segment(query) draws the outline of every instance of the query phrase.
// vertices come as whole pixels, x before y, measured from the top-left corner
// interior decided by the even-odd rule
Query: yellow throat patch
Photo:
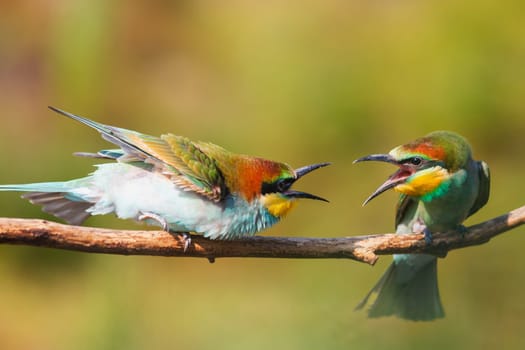
[[[284,216],[296,205],[296,201],[292,199],[292,200],[286,198],[279,194],[272,193],[274,194],[268,194],[262,197],[262,203],[272,215],[279,218]]]
[[[443,181],[449,177],[448,171],[441,167],[434,167],[422,171],[408,182],[399,185],[393,188],[396,191],[405,194],[409,196],[423,196],[432,192],[438,187],[440,186]]]

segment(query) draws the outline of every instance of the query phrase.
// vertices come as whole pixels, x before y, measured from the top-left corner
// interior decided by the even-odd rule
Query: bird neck
[[[436,187],[431,191],[421,196],[421,200],[426,203],[429,203],[441,199],[445,201],[450,200],[455,200],[456,197],[465,191],[465,187],[468,177],[468,172],[465,168],[461,168],[453,173],[448,173]]]
[[[288,214],[290,210],[294,208],[297,202],[296,200],[290,199],[285,197],[280,194],[276,193],[271,193],[273,194],[269,194],[261,196],[261,202],[270,214],[278,218],[281,218]]]
[[[230,195],[224,204],[223,217],[223,223],[222,227],[221,238],[232,239],[238,238],[247,235],[252,235],[277,223],[281,218],[271,214],[259,198],[249,202],[237,195]]]
[[[461,169],[452,174],[445,184],[437,187],[433,192],[421,197],[416,216],[420,218],[431,231],[451,229],[463,222],[468,215],[469,211],[476,196],[474,186],[472,186],[474,180],[465,169]]]
[[[428,201],[446,194],[450,185],[450,176],[447,170],[439,166],[435,166],[421,171],[415,174],[404,183],[395,187],[396,191],[412,197],[417,197],[424,201]]]
[[[226,184],[230,191],[243,197],[246,201],[251,202],[260,196],[262,184],[265,180],[269,180],[272,176],[276,177],[281,173],[282,169],[279,163],[274,162],[260,158],[238,155],[230,157],[221,169],[225,176]]]

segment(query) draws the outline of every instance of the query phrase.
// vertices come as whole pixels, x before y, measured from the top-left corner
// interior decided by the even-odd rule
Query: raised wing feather
[[[198,192],[203,194],[213,200],[217,201],[223,198],[227,194],[227,190],[222,172],[217,165],[214,157],[211,157],[196,144],[192,142],[187,138],[170,134],[166,134],[161,137],[164,142],[170,147],[170,160],[169,165],[181,173],[182,177],[175,178],[174,181],[179,183],[183,187],[189,185],[192,190],[195,190],[195,185],[199,188]],[[188,179],[190,183],[187,183]]]
[[[198,193],[216,202],[220,201],[227,193],[223,176],[214,159],[201,150],[198,146],[187,138],[170,134],[164,135],[159,138],[129,130],[106,125],[51,107],[54,111],[78,121],[99,131],[104,139],[119,146],[124,152],[123,156],[116,158],[120,162],[143,162],[152,165],[154,170],[160,172],[169,178],[175,183],[186,190]]]

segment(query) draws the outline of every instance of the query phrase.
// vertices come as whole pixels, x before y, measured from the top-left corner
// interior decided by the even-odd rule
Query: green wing
[[[216,202],[220,201],[228,193],[223,176],[214,158],[210,157],[195,143],[184,137],[168,134],[156,137],[129,130],[106,125],[51,107],[54,111],[76,120],[99,131],[104,139],[122,148],[123,156],[118,156],[119,151],[107,150],[95,155],[85,154],[80,155],[95,156],[106,158],[116,158],[118,162],[136,163],[140,166],[149,165],[153,171],[160,172],[185,190],[196,192]]]
[[[477,198],[469,212],[468,217],[476,212],[486,204],[489,198],[490,190],[490,173],[488,165],[482,161],[477,161],[476,164],[478,169],[479,183],[479,193]]]
[[[113,136],[133,147],[122,147],[125,153],[124,157],[118,159],[118,161],[133,162],[140,161],[153,166],[154,170],[158,171],[186,190],[198,193],[216,202],[220,201],[227,193],[223,176],[215,160],[202,150],[194,143],[185,137],[169,134],[163,135],[159,138],[122,129],[118,129],[119,133],[114,132]]]
[[[173,179],[178,184],[183,187],[201,194],[215,201],[220,201],[227,194],[227,190],[222,172],[218,166],[215,158],[210,156],[197,144],[184,137],[170,134],[160,136],[168,147],[160,156],[163,161],[170,167],[166,175],[170,177],[170,172],[176,175]]]

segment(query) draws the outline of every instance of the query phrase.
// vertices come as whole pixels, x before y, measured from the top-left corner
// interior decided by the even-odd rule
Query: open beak
[[[398,185],[405,182],[414,172],[413,170],[409,168],[404,166],[397,161],[391,156],[387,154],[373,154],[358,159],[353,162],[356,163],[366,161],[378,161],[390,163],[396,165],[401,168],[393,174],[380,186],[364,201],[363,206],[365,205],[374,198],[386,191],[397,186]]]
[[[330,163],[319,163],[302,167],[295,170],[296,178],[294,182],[296,181],[305,175],[317,169],[330,165]],[[288,197],[295,198],[304,198],[318,200],[328,202],[328,200],[318,196],[311,194],[303,192],[292,190],[288,190],[283,193]]]

